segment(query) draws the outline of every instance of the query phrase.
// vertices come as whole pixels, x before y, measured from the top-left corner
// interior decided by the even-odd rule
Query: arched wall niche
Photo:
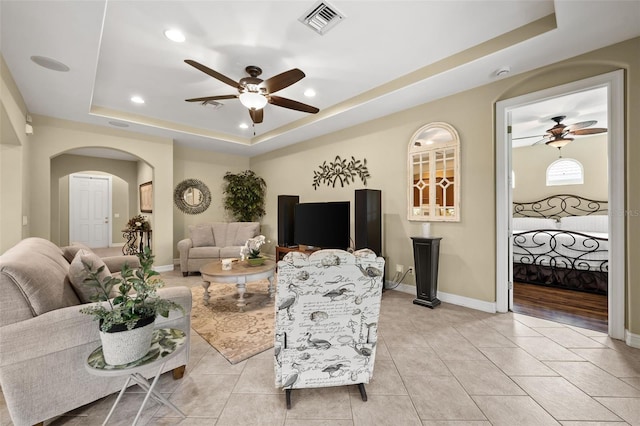
[[[139,161],[92,157],[72,154],[67,152],[51,158],[51,240],[61,246],[69,244],[69,175],[76,173],[91,174],[103,174],[112,176],[112,199],[110,220],[112,224],[111,241],[115,244],[124,242],[121,231],[129,218],[138,213],[138,175]],[[120,217],[114,217],[115,213]]]
[[[107,148],[131,154],[139,160],[135,163],[140,165],[136,174],[136,188],[135,203],[137,211],[137,185],[152,179],[154,183],[154,206],[166,206],[172,204],[173,176],[173,141],[170,139],[144,135],[126,131],[34,115],[33,119],[34,133],[30,138],[28,170],[33,171],[28,186],[31,195],[29,206],[29,236],[36,236],[53,240],[52,217],[52,196],[57,192],[59,178],[76,170],[57,171],[56,176],[52,175],[52,166],[56,158],[78,148]],[[155,256],[155,267],[159,269],[164,268],[168,270],[173,268],[173,237],[171,233],[155,233],[152,244]],[[161,209],[153,207],[153,225],[155,229],[173,229],[173,209]],[[104,169],[82,165],[81,169],[104,171]],[[160,169],[161,173],[153,172]]]

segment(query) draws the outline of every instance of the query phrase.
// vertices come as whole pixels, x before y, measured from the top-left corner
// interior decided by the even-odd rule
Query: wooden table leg
[[[207,305],[209,304],[210,295],[209,292],[210,281],[207,281],[203,279],[202,287],[204,288],[203,301],[204,304]]]
[[[245,298],[244,300],[244,295],[246,291],[246,282],[244,278],[245,277],[239,277],[236,285],[238,294],[239,296],[237,305],[240,311],[240,312],[244,312],[244,308],[246,305]]]
[[[274,282],[274,277],[273,275],[269,277],[268,276],[269,285],[268,290],[269,296],[272,300],[273,299],[275,295]]]

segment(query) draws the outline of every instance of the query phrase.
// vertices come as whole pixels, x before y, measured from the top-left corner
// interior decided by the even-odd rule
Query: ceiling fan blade
[[[533,135],[531,136],[521,137],[515,138],[510,139],[512,140],[519,140],[524,139],[537,138],[545,136],[546,135]]]
[[[541,143],[546,143],[549,141],[554,139],[553,136],[547,136],[533,143],[532,146],[534,145],[543,144]]]
[[[267,92],[271,94],[283,89],[295,83],[305,77],[305,74],[299,69],[295,68],[272,77],[264,81],[263,83],[267,90]]]
[[[574,132],[572,131],[576,130],[591,126],[597,123],[597,121],[595,120],[590,120],[588,121],[587,121],[576,123],[569,125],[565,128],[565,131]]]
[[[187,99],[184,101],[191,102],[202,102],[220,100],[231,99],[238,98],[238,95],[220,95],[218,96],[214,96],[195,98]]]
[[[584,135],[595,134],[604,133],[608,131],[608,129],[604,128],[591,128],[587,129],[583,129],[579,130],[571,131],[568,133],[575,135]]]
[[[276,96],[269,96],[269,103],[278,106],[299,111],[316,114],[315,113],[319,112],[318,108],[293,100]]]
[[[237,88],[241,87],[239,83],[224,75],[213,70],[208,67],[197,62],[189,59],[184,62],[190,65],[216,79],[237,89]]]
[[[249,113],[254,124],[258,124],[263,122],[263,109],[253,110],[254,109],[249,109]]]

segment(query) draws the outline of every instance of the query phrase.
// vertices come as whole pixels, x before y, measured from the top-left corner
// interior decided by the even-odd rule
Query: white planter
[[[155,320],[148,324],[134,329],[114,332],[104,332],[100,330],[100,334],[105,362],[111,365],[118,365],[127,364],[141,358],[146,355],[150,348],[153,334]]]

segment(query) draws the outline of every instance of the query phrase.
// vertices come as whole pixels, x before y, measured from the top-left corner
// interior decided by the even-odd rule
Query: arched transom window
[[[582,164],[578,160],[567,158],[560,158],[549,165],[546,172],[546,185],[549,186],[563,185],[584,184],[584,173]]]

